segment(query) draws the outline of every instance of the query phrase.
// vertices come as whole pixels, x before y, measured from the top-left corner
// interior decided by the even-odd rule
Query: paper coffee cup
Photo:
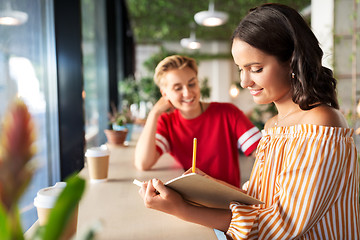
[[[49,215],[56,202],[58,197],[63,190],[66,186],[66,182],[57,182],[54,186],[42,189],[38,191],[37,195],[34,200],[34,204],[37,209],[38,217],[38,222],[40,226],[44,226],[47,223]],[[78,208],[76,208],[71,219],[69,221],[60,239],[70,239],[76,233],[77,227]]]
[[[85,155],[87,159],[87,165],[88,165],[90,181],[93,183],[102,182],[107,181],[109,164],[109,157],[110,153],[108,149],[103,147],[93,147],[88,149],[87,150],[85,154]]]

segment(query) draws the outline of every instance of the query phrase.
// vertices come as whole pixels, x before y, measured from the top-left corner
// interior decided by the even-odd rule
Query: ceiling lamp
[[[201,46],[201,44],[198,40],[197,42],[196,36],[194,31],[191,31],[190,37],[188,38],[182,38],[180,41],[181,46],[185,48],[192,49],[199,49]]]
[[[209,8],[208,11],[202,11],[195,14],[194,17],[195,21],[200,25],[206,26],[209,27],[213,27],[222,25],[227,22],[228,18],[228,14],[224,12],[216,11],[215,12],[214,6],[214,2],[215,1],[211,0],[209,4]]]
[[[10,3],[9,1],[6,5],[6,9],[2,10],[0,10],[0,24],[3,25],[7,25],[11,26],[24,24],[28,19],[28,14],[24,12],[12,10]]]

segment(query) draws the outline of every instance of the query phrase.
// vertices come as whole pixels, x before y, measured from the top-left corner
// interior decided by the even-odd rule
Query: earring
[[[296,78],[295,77],[295,73],[293,71],[291,74],[292,79]]]

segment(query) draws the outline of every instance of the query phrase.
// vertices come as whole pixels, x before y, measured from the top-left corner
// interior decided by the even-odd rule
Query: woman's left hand
[[[139,193],[143,199],[146,207],[164,212],[169,214],[176,215],[181,214],[181,209],[187,205],[187,204],[183,199],[180,194],[165,186],[160,180],[156,179],[152,179],[144,183],[139,191]]]

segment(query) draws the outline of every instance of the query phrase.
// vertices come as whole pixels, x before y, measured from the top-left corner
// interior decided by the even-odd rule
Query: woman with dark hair
[[[188,204],[176,193],[167,188],[158,180],[154,179],[143,184],[140,192],[146,206],[174,215],[182,219],[221,230],[234,239],[360,239],[359,202],[359,167],[355,145],[352,137],[353,129],[348,128],[346,121],[340,112],[336,96],[336,81],[332,75],[332,71],[321,65],[322,51],[315,36],[300,15],[292,8],[278,4],[266,4],[251,10],[240,23],[233,35],[232,54],[240,73],[241,86],[249,90],[255,102],[261,104],[274,102],[279,113],[266,123],[262,138],[257,148],[256,159],[249,181],[243,188],[250,195],[263,201],[262,205],[249,205],[233,202],[229,205],[230,210],[203,208]]]
[[[270,5],[263,5],[261,8],[249,10],[251,14],[244,18],[236,29],[233,35],[233,39],[239,39],[264,52],[277,58],[278,61],[283,63],[290,62],[292,73],[291,81],[292,99],[302,110],[308,110],[323,103],[339,110],[336,94],[336,81],[333,77],[332,71],[321,64],[323,53],[318,43],[317,39],[301,16],[293,9],[284,7],[281,5],[272,4]]]

